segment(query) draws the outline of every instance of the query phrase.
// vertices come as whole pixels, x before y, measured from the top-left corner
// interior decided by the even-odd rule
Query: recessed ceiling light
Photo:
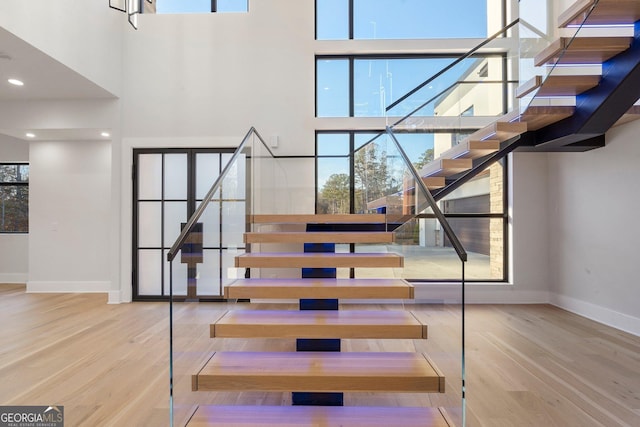
[[[24,135],[28,138],[34,138],[37,136],[33,133],[31,133],[29,132]]]
[[[102,132],[101,135],[103,137],[110,137],[110,134],[107,132]]]
[[[12,78],[11,78],[7,80],[9,81],[8,82],[13,85],[18,86],[22,86],[25,84],[20,80]]]

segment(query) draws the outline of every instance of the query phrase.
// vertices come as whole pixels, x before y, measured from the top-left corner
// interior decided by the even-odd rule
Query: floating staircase
[[[378,392],[445,393],[445,377],[426,354],[406,352],[357,352],[323,351],[273,352],[222,352],[215,352],[202,368],[192,378],[192,390],[197,391],[264,391],[330,394],[347,392],[368,393]],[[218,338],[302,338],[306,340],[373,339],[426,339],[428,330],[410,311],[357,309],[347,310],[310,309],[306,310],[241,309],[228,311],[210,325],[210,336]],[[450,427],[454,425],[443,408],[318,406],[305,404],[287,407],[261,406],[200,406],[189,422],[189,426],[241,425],[246,426],[292,425],[299,426],[366,426],[413,425]],[[401,279],[354,279],[320,278],[282,279],[246,278],[237,280],[225,287],[225,297],[232,299],[298,299],[302,301],[344,299],[413,299],[413,285]],[[349,232],[337,231],[313,232],[295,231],[272,231],[274,227],[294,227],[298,224],[334,224],[337,230],[373,224],[373,229],[385,229],[384,215],[271,215],[253,216],[254,230],[245,234],[245,243],[267,245],[298,243],[391,243],[394,235],[387,231]],[[236,266],[253,269],[292,267],[300,268],[371,267],[402,267],[402,256],[390,253],[312,253],[251,252],[236,257]]]
[[[288,352],[218,352],[214,353],[192,379],[192,390],[197,391],[280,391],[309,393],[374,392],[445,393],[445,377],[425,353],[310,351]],[[471,135],[417,172],[437,201],[457,185],[515,149],[547,151],[582,151],[604,145],[604,138],[582,144],[582,139],[595,138],[588,132],[574,137],[569,133],[580,131],[572,121],[595,114],[593,108],[580,105],[538,105],[534,103],[522,110],[514,110]],[[302,338],[313,341],[366,338],[427,339],[427,327],[408,311],[376,310],[280,310],[244,309],[229,311],[213,322],[210,328],[211,337],[230,338]],[[443,408],[318,406],[203,406],[198,407],[189,422],[189,426],[344,426],[453,426],[451,419]],[[385,215],[310,215],[255,215],[248,218],[248,223],[266,228],[245,234],[245,244],[266,248],[280,244],[312,244],[391,243],[394,237],[385,226],[375,231],[366,230],[368,224],[385,224]],[[337,301],[347,299],[413,299],[415,290],[408,282],[396,279],[343,279],[318,277],[297,279],[247,278],[237,280],[224,288],[227,299],[297,299],[303,301]],[[292,268],[316,269],[369,267],[402,268],[402,256],[386,253],[250,252],[236,257],[236,267],[249,269]],[[536,55],[534,62],[539,67],[611,63],[638,50],[638,41],[632,37],[579,37],[573,38],[561,37]],[[566,70],[562,73],[536,77],[517,88],[517,96],[522,97],[535,93],[537,99],[560,96],[595,96],[600,111],[611,105],[609,93],[602,94],[603,80],[611,77],[582,72],[574,74]],[[640,18],[640,0],[579,0],[559,17],[559,28],[583,24],[612,25],[636,23]],[[368,209],[382,209],[394,205],[403,207],[401,196],[417,191],[410,178],[399,193],[368,202]],[[619,123],[640,118],[640,109],[630,93],[615,109]],[[282,231],[273,225],[335,224],[333,231]],[[590,130],[593,134],[604,133],[606,129]],[[621,80],[613,83],[622,86],[630,83]],[[566,141],[550,144],[568,136]]]

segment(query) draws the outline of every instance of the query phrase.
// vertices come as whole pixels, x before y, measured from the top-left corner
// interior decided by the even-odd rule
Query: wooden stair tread
[[[225,298],[240,299],[248,298],[277,299],[287,298],[296,299],[314,298],[323,299],[335,298],[340,299],[414,299],[414,287],[408,282],[402,279],[313,279],[239,279],[225,287]]]
[[[595,0],[579,0],[570,6],[566,11],[559,15],[558,22],[560,28],[584,24],[589,25],[609,25],[632,24],[640,19],[640,3],[636,0],[600,0],[597,5],[585,20],[587,14],[595,2]]]
[[[424,407],[378,407],[368,406],[364,407],[342,406],[203,406],[198,407],[188,424],[189,427],[227,427],[236,425],[244,427],[333,427],[387,427],[391,426],[414,427],[454,427],[444,409]]]
[[[300,231],[302,232],[252,232],[244,234],[244,242],[247,243],[392,243],[395,235],[391,232],[370,231],[364,232],[310,232]]]
[[[193,390],[212,391],[220,390],[235,391],[255,391],[370,392],[378,391],[393,392],[444,392],[444,377],[428,360],[425,355],[419,353],[397,352],[371,353],[363,352],[216,352],[199,372],[191,378]]]
[[[403,257],[394,253],[246,253],[235,257],[235,268],[352,268],[363,267],[367,268],[378,267],[383,267],[398,268],[403,267]]]
[[[527,124],[524,122],[515,122],[496,121],[475,132],[467,138],[471,140],[478,140],[497,139],[501,142],[526,132],[527,130]]]
[[[565,75],[549,75],[544,81],[535,96],[572,96],[580,94],[595,87],[599,84],[601,77],[600,75],[581,75],[577,76]]]
[[[518,110],[514,110],[508,115],[518,121],[526,122],[528,130],[533,131],[540,129],[546,126],[557,122],[573,115],[575,111],[575,106],[537,106],[529,105],[523,114],[519,114]]]
[[[565,37],[561,37],[550,44],[550,45],[535,56],[534,61],[535,66],[540,66],[548,63],[552,64],[556,63],[563,64],[599,64],[605,61],[629,48],[633,39],[632,37],[579,37],[573,38]]]
[[[336,223],[385,223],[387,217],[383,214],[257,214],[249,216],[249,222],[257,224],[271,224],[294,223],[311,223],[315,224]]]
[[[452,159],[438,158],[424,166],[420,171],[420,175],[423,177],[437,176],[442,177],[450,176],[471,169],[473,165],[472,159]]]
[[[427,338],[427,326],[420,323],[411,312],[402,310],[303,310],[299,311],[283,310],[231,310],[210,326],[211,337],[234,338],[361,338],[384,339],[422,339]]]

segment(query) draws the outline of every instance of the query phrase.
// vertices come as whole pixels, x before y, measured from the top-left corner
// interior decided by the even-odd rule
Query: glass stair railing
[[[550,52],[558,39],[552,27],[544,28],[522,19],[511,24],[387,107],[387,128],[382,133],[360,134],[353,152],[353,214],[343,215],[316,215],[303,209],[314,204],[315,189],[298,176],[316,166],[313,159],[276,157],[254,128],[250,130],[212,186],[199,192],[199,203],[168,254],[168,263],[163,268],[171,283],[170,326],[171,425],[222,425],[236,419],[251,425],[276,425],[283,420],[332,419],[347,425],[355,418],[392,416],[399,425],[466,425],[465,284],[468,277],[504,277],[503,256],[479,257],[461,242],[459,230],[469,230],[469,220],[496,236],[505,233],[504,189],[497,186],[504,176],[503,157],[526,141],[525,131],[546,126],[558,117],[556,102],[543,89],[575,43],[578,29],[568,30],[568,41],[560,41],[560,53]],[[407,280],[419,279],[426,263],[435,274],[432,278],[446,283],[448,299],[408,316],[406,300],[430,300]],[[464,205],[464,219],[446,208],[477,194],[485,195],[486,206]],[[399,301],[382,315],[369,305],[349,306],[347,300]],[[431,146],[413,147],[406,134],[433,133]],[[229,300],[221,305],[192,303],[224,297]],[[376,376],[392,365],[401,369],[386,378]],[[367,316],[386,325],[363,325],[359,316]],[[342,352],[315,351],[332,347]],[[530,0],[519,2],[526,11]],[[418,366],[408,374],[402,368]]]

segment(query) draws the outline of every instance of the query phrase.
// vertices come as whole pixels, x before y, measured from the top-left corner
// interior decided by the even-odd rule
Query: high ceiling
[[[96,84],[47,55],[33,46],[0,27],[0,103],[15,101],[48,100],[59,99],[65,100],[79,99],[113,98],[113,95]],[[92,129],[45,129],[39,130],[38,135],[35,139],[84,139],[90,135],[97,135]],[[25,136],[26,129],[2,129],[0,124],[0,133],[18,138],[28,140]],[[6,81],[11,78],[19,79],[24,82],[24,86],[15,86]]]

